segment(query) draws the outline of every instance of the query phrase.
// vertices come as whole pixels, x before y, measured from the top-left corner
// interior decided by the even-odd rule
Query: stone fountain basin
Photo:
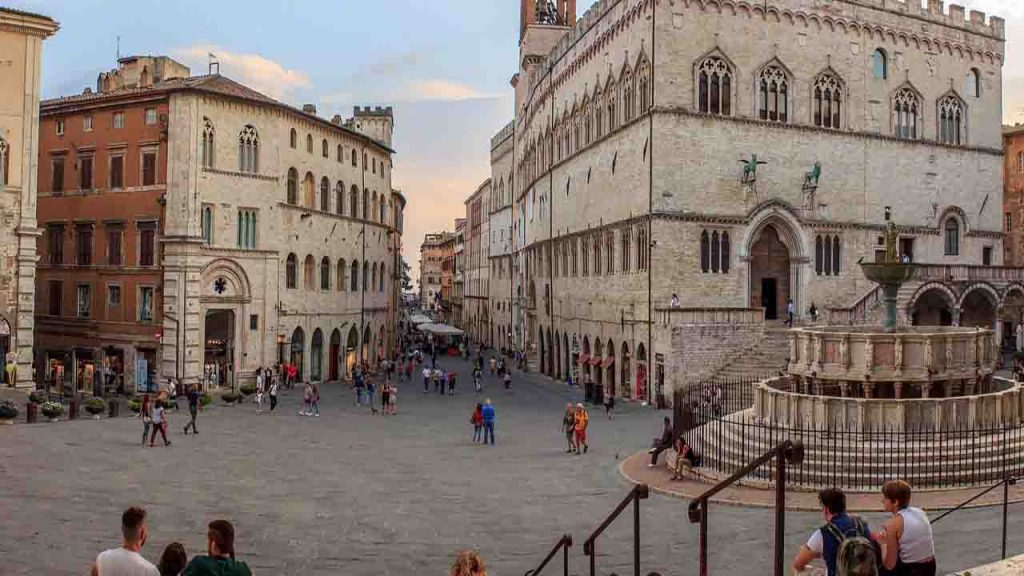
[[[860,265],[866,278],[878,284],[885,285],[901,284],[910,281],[915,277],[917,270],[917,264],[908,264],[897,262],[889,263],[861,263]]]

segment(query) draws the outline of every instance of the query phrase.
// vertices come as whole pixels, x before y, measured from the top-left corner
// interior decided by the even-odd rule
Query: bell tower
[[[570,28],[576,24],[576,0],[521,0],[521,41],[525,36],[528,28],[535,25],[544,26],[566,27]]]

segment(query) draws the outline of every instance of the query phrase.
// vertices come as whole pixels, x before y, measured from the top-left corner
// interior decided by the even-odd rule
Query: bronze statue
[[[887,222],[884,236],[885,256],[885,262],[888,263],[899,262],[898,245],[898,233],[897,228],[894,222],[890,220]]]
[[[537,22],[540,24],[549,24],[553,25],[558,23],[558,13],[557,8],[553,0],[537,0],[536,5]]]
[[[805,173],[804,189],[808,189],[817,188],[821,173],[821,162],[815,162],[812,171]]]
[[[757,171],[758,165],[764,165],[768,162],[758,160],[758,156],[754,153],[749,160],[740,159],[739,161],[744,165],[741,183],[748,183],[756,181]]]

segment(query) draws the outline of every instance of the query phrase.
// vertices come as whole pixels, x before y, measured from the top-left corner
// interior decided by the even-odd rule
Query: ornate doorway
[[[204,332],[205,336],[204,349],[204,372],[207,386],[224,387],[231,387],[234,374],[235,364],[235,310],[207,310],[205,318]]]
[[[761,229],[750,250],[750,294],[749,303],[751,307],[765,309],[765,320],[776,320],[785,315],[787,303],[793,297],[791,290],[791,269],[790,251],[780,237],[780,233],[775,224],[768,224]]]
[[[328,381],[336,381],[340,379],[339,374],[339,363],[341,352],[341,332],[336,328],[331,335],[329,348],[328,365]]]

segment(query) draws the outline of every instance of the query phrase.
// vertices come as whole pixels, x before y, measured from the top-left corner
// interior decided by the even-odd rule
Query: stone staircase
[[[763,340],[753,349],[741,351],[728,361],[724,366],[714,373],[713,378],[734,380],[754,378],[767,375],[774,375],[787,369],[789,356],[789,329],[782,326],[766,327]]]

